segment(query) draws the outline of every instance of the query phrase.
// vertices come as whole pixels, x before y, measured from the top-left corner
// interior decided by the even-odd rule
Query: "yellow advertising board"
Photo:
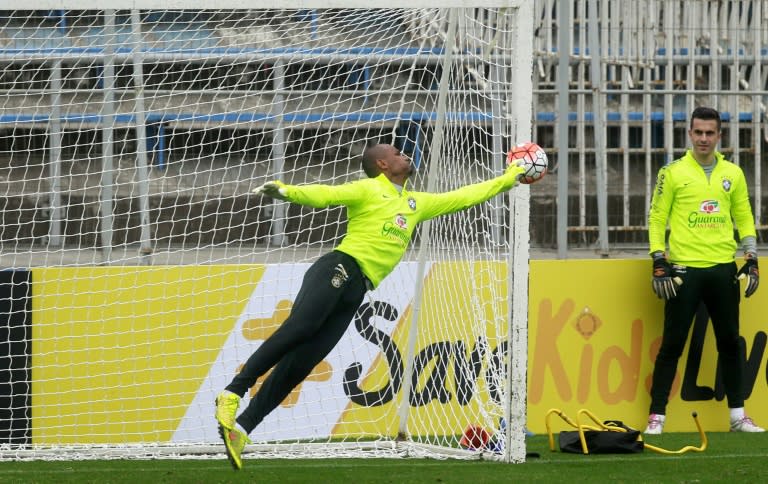
[[[210,414],[213,397],[251,350],[242,346],[268,330],[251,327],[259,321],[276,324],[273,315],[286,313],[291,299],[279,285],[280,277],[262,277],[267,270],[286,270],[265,265],[224,266],[46,268],[33,270],[32,420],[34,444],[64,444],[93,443],[167,441],[182,437],[207,439],[216,426]],[[617,419],[641,428],[648,414],[650,378],[661,335],[663,303],[651,292],[648,260],[564,260],[530,261],[528,368],[528,428],[543,433],[545,414],[554,407],[573,415],[582,407],[605,419]],[[441,415],[448,433],[464,426],[463,413],[474,414],[477,398],[494,398],[489,383],[500,368],[470,367],[476,351],[504,352],[508,309],[506,285],[487,282],[504,280],[507,268],[503,262],[437,262],[428,269],[418,321],[415,392],[429,401],[413,408],[410,431],[418,435],[421,411]],[[412,310],[412,293],[396,295],[402,302],[390,307],[392,330],[386,336],[391,354],[376,354],[379,346],[368,342],[374,352],[367,370],[352,379],[366,395],[366,402],[347,400],[327,431],[335,435],[363,434],[396,435],[397,409],[402,397],[402,381],[394,382],[391,362],[405,357]],[[691,345],[681,358],[669,405],[666,431],[694,431],[690,413],[697,411],[706,430],[727,431],[728,415],[721,381],[717,375],[717,356],[706,314],[701,313],[692,326]],[[768,294],[765,290],[742,302],[741,319],[747,358],[747,410],[759,424],[768,422],[768,380],[763,308],[768,307]],[[459,316],[455,333],[446,328],[441,313],[447,306]],[[477,380],[462,383],[453,371],[460,364]],[[290,266],[292,283],[299,282],[307,264]],[[367,303],[379,304],[396,298],[380,292]],[[327,371],[337,375],[354,367],[346,363]],[[290,406],[304,404],[298,394],[291,395]],[[224,359],[236,346],[241,345],[236,359]],[[449,274],[465,274],[460,283]],[[198,429],[202,420],[212,429]],[[475,288],[487,288],[478,298]],[[436,365],[442,365],[448,370],[435,372]],[[349,331],[361,338],[353,324]],[[348,361],[358,361],[351,351]]]
[[[418,329],[414,348],[413,385],[410,392],[408,428],[411,435],[432,433],[436,430],[425,425],[440,420],[442,430],[447,434],[456,433],[470,422],[471,416],[479,414],[480,399],[492,400],[501,408],[501,399],[488,384],[502,368],[473,364],[480,361],[496,361],[500,366],[505,358],[500,354],[506,349],[507,317],[508,311],[506,285],[496,285],[490,282],[506,279],[506,265],[496,262],[462,262],[434,263],[426,274],[417,323]],[[398,434],[398,410],[404,396],[402,370],[407,355],[413,308],[411,304],[399,316],[396,327],[391,336],[386,336],[388,356],[380,355],[362,381],[359,390],[378,396],[365,406],[350,401],[333,430],[334,435],[388,435],[394,437]],[[394,395],[382,395],[381,388],[394,388]],[[457,274],[465,275],[460,284],[455,284]],[[444,311],[450,311],[450,318]]]
[[[83,436],[88,436],[88,443],[169,441],[202,381],[233,327],[264,266],[233,266],[223,266],[46,268],[33,270],[33,338],[32,401],[33,443],[38,444],[83,444]]]
[[[587,408],[601,418],[622,420],[629,425],[644,428],[650,401],[649,391],[654,359],[660,344],[663,322],[663,302],[656,298],[650,287],[650,265],[647,259],[631,260],[553,260],[531,262],[529,310],[528,415],[530,429],[543,432],[544,416],[550,408],[559,408],[572,415],[582,408]],[[668,406],[665,431],[695,431],[690,414],[696,410],[705,429],[713,431],[728,431],[729,417],[722,384],[717,375],[717,356],[712,329],[705,312],[700,312],[693,323],[688,345],[679,363]],[[754,296],[741,302],[741,332],[746,344],[747,366],[747,412],[758,422],[768,422],[768,374],[766,370],[764,308],[768,307],[768,291],[758,292]]]

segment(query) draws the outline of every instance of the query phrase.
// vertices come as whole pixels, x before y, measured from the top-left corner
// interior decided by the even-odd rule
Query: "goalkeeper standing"
[[[367,292],[378,286],[400,261],[418,223],[438,216],[455,212],[483,202],[515,186],[524,169],[513,163],[502,176],[444,193],[410,192],[405,185],[414,169],[409,158],[392,145],[378,144],[365,149],[362,158],[362,167],[368,178],[335,186],[318,184],[295,186],[276,181],[268,183],[256,191],[266,196],[317,208],[332,206],[346,206],[348,222],[347,233],[335,249],[321,257],[308,269],[289,315],[279,328],[249,357],[242,369],[216,399],[216,417],[229,459],[235,469],[242,468],[241,452],[249,441],[247,436],[311,371],[333,348],[343,335]],[[254,383],[270,369],[273,369],[243,412],[236,418],[240,400]]]
[[[666,406],[679,359],[683,351],[694,316],[700,303],[704,302],[712,322],[730,416],[730,430],[740,432],[765,432],[744,413],[743,359],[740,353],[739,328],[740,279],[746,279],[745,297],[750,297],[758,287],[759,279],[755,227],[744,174],[738,166],[728,161],[716,149],[721,136],[720,114],[712,108],[699,107],[692,112],[688,134],[693,147],[682,157],[659,169],[649,216],[650,251],[653,261],[653,288],[658,297],[665,300],[663,337],[652,376],[650,413],[645,434],[661,434],[665,422]],[[734,258],[737,246],[734,236],[734,225],[743,245],[744,263],[738,271]],[[665,252],[665,234],[668,223],[670,228],[668,257]]]

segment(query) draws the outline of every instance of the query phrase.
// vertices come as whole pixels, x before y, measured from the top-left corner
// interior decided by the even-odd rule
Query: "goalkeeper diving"
[[[373,290],[398,264],[405,252],[418,223],[441,215],[450,214],[486,201],[516,186],[525,169],[516,163],[510,164],[501,176],[444,193],[411,192],[406,184],[415,169],[408,156],[390,144],[377,144],[365,148],[362,157],[362,166],[367,178],[339,185],[289,185],[273,180],[254,191],[264,196],[317,208],[346,206],[348,222],[347,231],[339,245],[313,263],[307,271],[288,318],[248,359],[241,370],[216,398],[216,417],[229,460],[236,470],[242,469],[242,452],[249,440],[248,435],[312,370],[334,347],[345,332],[367,291]],[[269,369],[273,369],[243,412],[237,415],[241,398]]]

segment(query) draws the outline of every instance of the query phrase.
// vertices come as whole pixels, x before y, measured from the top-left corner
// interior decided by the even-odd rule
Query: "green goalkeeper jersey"
[[[317,208],[332,206],[345,206],[347,210],[348,225],[346,234],[335,250],[343,252],[356,259],[362,271],[375,287],[391,272],[404,255],[417,223],[442,215],[453,213],[485,201],[515,185],[517,178],[509,173],[487,181],[465,186],[453,191],[442,193],[410,192],[405,186],[400,192],[382,173],[377,178],[369,178],[338,185],[285,185],[285,198],[292,202]]]
[[[700,268],[733,261],[737,245],[734,236],[734,223],[740,238],[756,235],[747,186],[743,172],[738,166],[726,160],[721,153],[715,152],[716,162],[709,178],[689,150],[683,157],[663,167],[659,171],[649,214],[649,232],[650,252],[665,251],[665,232],[668,223],[670,228],[669,245],[669,260],[673,263]]]

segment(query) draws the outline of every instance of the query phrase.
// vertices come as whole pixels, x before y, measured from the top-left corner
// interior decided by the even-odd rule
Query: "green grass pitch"
[[[322,459],[302,460],[246,458],[244,470],[237,472],[233,471],[224,457],[220,459],[190,460],[6,461],[0,462],[0,482],[7,483],[229,483],[262,482],[285,483],[477,483],[510,482],[646,482],[650,483],[763,482],[766,474],[765,464],[768,460],[768,433],[749,434],[710,433],[708,448],[703,452],[692,452],[676,455],[663,455],[647,450],[640,454],[624,455],[581,455],[550,452],[545,434],[528,439],[528,452],[538,453],[541,457],[528,459],[527,463],[514,465],[488,461],[471,461],[416,459]],[[648,443],[673,450],[689,445],[699,446],[700,441],[697,433],[670,433],[664,435],[645,438]]]

